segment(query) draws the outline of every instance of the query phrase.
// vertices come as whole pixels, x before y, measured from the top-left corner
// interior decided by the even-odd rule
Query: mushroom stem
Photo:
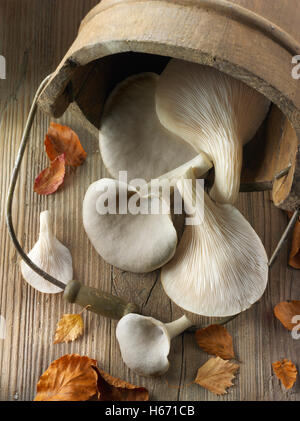
[[[215,152],[213,160],[215,171],[215,176],[214,183],[209,193],[211,198],[218,203],[235,203],[237,199],[240,187],[240,176],[242,167],[243,146],[235,132],[230,135],[222,137],[218,141],[219,148]]]
[[[170,187],[174,188],[179,180],[186,178],[186,175],[190,169],[193,173],[193,177],[197,179],[205,176],[205,175],[213,166],[213,162],[208,157],[206,153],[199,151],[199,154],[191,160],[172,170],[166,173],[155,179],[150,181],[144,186],[145,190],[141,196],[145,196],[149,195],[151,191],[152,183],[159,182],[159,186],[165,183],[170,183]],[[161,192],[159,192],[160,198],[161,196]]]
[[[53,236],[50,213],[49,211],[45,211],[40,213],[40,230],[39,235],[42,236],[46,236],[50,237]]]
[[[200,178],[208,171],[212,168],[213,164],[212,162],[204,152],[200,151],[196,157],[173,170],[159,177],[158,176],[158,180],[169,180],[167,181],[177,180],[180,178],[185,176],[188,170],[193,170],[194,178]],[[150,185],[151,182],[147,184]]]
[[[193,325],[193,324],[184,314],[182,317],[172,322],[168,323],[165,324],[165,327],[170,337],[170,340],[179,335],[184,331]]]

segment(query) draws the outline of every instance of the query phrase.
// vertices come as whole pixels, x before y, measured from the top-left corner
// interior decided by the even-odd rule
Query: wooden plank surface
[[[197,370],[209,357],[198,348],[191,333],[186,333],[173,341],[170,357],[171,369],[164,377],[157,379],[144,379],[130,372],[123,364],[115,337],[115,322],[90,314],[85,314],[86,331],[83,337],[71,344],[52,345],[55,326],[60,315],[79,310],[63,302],[61,295],[43,295],[33,289],[21,278],[18,257],[9,239],[5,224],[5,198],[10,175],[20,140],[21,133],[35,90],[40,82],[49,72],[53,71],[75,37],[80,20],[98,0],[0,0],[0,54],[7,58],[7,80],[0,80],[0,247],[0,315],[6,319],[7,329],[5,340],[0,340],[0,400],[33,400],[38,378],[53,360],[67,353],[77,353],[97,359],[99,366],[122,379],[147,387],[153,400],[300,400],[300,379],[289,392],[283,390],[272,371],[271,363],[285,357],[295,362],[300,369],[300,340],[293,340],[291,336],[273,316],[273,306],[280,301],[300,298],[300,272],[287,267],[288,243],[270,271],[270,280],[264,297],[248,311],[242,314],[227,326],[233,336],[236,352],[241,363],[235,386],[225,396],[217,397],[196,385],[186,386],[195,376]],[[33,180],[47,162],[43,149],[43,140],[49,124],[49,117],[39,112],[32,131],[30,146],[26,154],[14,201],[14,218],[18,236],[26,250],[30,250],[37,238],[39,212],[48,208],[52,213],[58,237],[71,251],[74,261],[74,277],[91,286],[99,287],[134,300],[144,313],[168,322],[179,315],[161,289],[158,272],[148,275],[134,275],[122,272],[106,264],[94,251],[83,230],[81,212],[82,199],[89,184],[107,174],[102,166],[97,140],[81,127],[68,111],[60,121],[77,131],[88,154],[87,163],[69,175],[62,189],[53,196],[42,198],[33,193]],[[287,222],[285,214],[273,206],[268,193],[241,193],[238,206],[261,237],[269,256],[276,245]]]

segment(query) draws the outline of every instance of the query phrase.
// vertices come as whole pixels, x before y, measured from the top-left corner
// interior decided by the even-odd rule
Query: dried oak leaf
[[[139,387],[126,382],[117,378],[112,377],[112,376],[99,368],[95,368],[98,374],[98,379],[99,401],[149,401],[149,393],[147,389],[143,387]]]
[[[56,328],[54,344],[65,342],[73,341],[83,334],[84,327],[83,320],[81,314],[64,314],[57,324],[57,328]]]
[[[49,128],[44,141],[47,155],[51,161],[63,153],[65,154],[66,165],[71,166],[78,166],[82,165],[85,160],[87,155],[83,148],[77,135],[73,130],[68,127],[52,122]]]
[[[300,301],[296,300],[292,300],[294,301],[286,302],[282,302],[277,304],[274,308],[274,313],[277,319],[283,324],[285,328],[291,331],[299,322],[300,320]],[[293,323],[292,322],[293,317],[299,315],[299,319]]]
[[[235,358],[235,354],[234,354],[232,337],[224,326],[214,324],[205,328],[197,330],[195,334],[196,340],[200,348],[206,352],[220,357],[223,359],[227,360]]]
[[[290,253],[289,258],[289,265],[293,267],[293,268],[300,269],[300,218],[298,218],[293,231],[292,241]],[[289,219],[290,218],[291,218],[293,214],[292,212],[288,212]]]
[[[215,394],[218,395],[227,393],[226,388],[227,388],[233,385],[232,381],[235,377],[235,374],[239,367],[237,364],[232,363],[227,360],[224,360],[219,357],[213,357],[208,360],[204,365],[200,367],[197,373],[196,380],[195,378],[194,383],[198,384]]]
[[[286,389],[291,389],[294,384],[296,380],[297,376],[297,370],[294,364],[290,361],[286,359],[281,360],[283,361],[279,361],[272,363],[272,365],[273,369],[277,377],[282,383]]]
[[[48,369],[42,375],[37,385],[37,394],[34,400],[37,401],[79,401],[98,400],[99,394],[97,383],[98,378],[97,373],[93,367],[97,365],[96,361],[85,356],[81,356],[76,354],[67,354],[51,363]]]
[[[59,187],[63,182],[65,175],[65,158],[63,153],[55,159],[51,163],[49,168],[47,168],[40,173],[35,180],[34,186],[34,190],[37,194],[42,195],[48,195],[54,193]]]

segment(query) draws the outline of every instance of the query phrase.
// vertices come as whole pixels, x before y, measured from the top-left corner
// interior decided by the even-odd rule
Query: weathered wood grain
[[[52,345],[55,326],[60,315],[79,309],[63,302],[61,295],[52,296],[39,294],[22,280],[19,269],[19,260],[8,237],[4,219],[5,197],[24,122],[35,90],[42,79],[54,69],[75,37],[81,19],[98,0],[0,0],[0,53],[7,58],[7,80],[0,80],[0,261],[0,314],[5,317],[7,324],[6,340],[0,340],[0,400],[33,400],[37,379],[53,360],[67,353],[74,352],[96,358],[101,366],[113,375],[149,388],[151,400],[300,400],[300,384],[299,379],[292,390],[284,392],[272,372],[271,363],[283,357],[290,358],[300,367],[300,340],[294,340],[273,316],[272,308],[279,301],[300,298],[300,272],[287,267],[287,244],[270,272],[270,280],[266,293],[261,301],[228,325],[241,366],[235,385],[226,395],[218,398],[196,385],[186,386],[195,376],[198,367],[209,357],[198,349],[192,334],[188,333],[174,340],[170,356],[172,366],[167,375],[159,379],[143,379],[132,373],[124,366],[116,343],[114,331],[116,323],[90,313],[84,314],[86,329],[83,337],[71,344]],[[168,321],[179,315],[162,292],[157,271],[149,275],[134,275],[122,272],[106,264],[94,251],[83,230],[81,212],[82,199],[89,184],[106,174],[101,162],[97,139],[81,127],[80,121],[67,112],[60,121],[77,131],[88,154],[86,164],[69,174],[62,189],[46,199],[33,194],[33,179],[47,163],[43,148],[43,139],[49,123],[49,117],[39,112],[32,131],[31,144],[27,151],[15,197],[14,216],[18,237],[28,251],[37,239],[39,212],[48,208],[53,214],[58,238],[71,250],[74,261],[74,276],[88,285],[101,288],[129,298],[139,305],[143,313]],[[269,193],[240,193],[239,208],[256,229],[270,255],[287,223],[286,215],[272,205]]]

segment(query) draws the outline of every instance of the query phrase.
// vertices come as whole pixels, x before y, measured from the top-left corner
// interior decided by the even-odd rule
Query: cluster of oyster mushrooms
[[[169,297],[188,317],[207,316],[225,317],[237,314],[247,309],[262,296],[267,283],[268,267],[266,252],[259,238],[249,223],[234,206],[239,193],[243,145],[251,140],[266,116],[270,104],[266,98],[246,85],[210,67],[174,59],[170,61],[161,75],[146,73],[133,76],[124,81],[115,88],[106,104],[100,127],[100,148],[104,164],[113,178],[96,181],[88,188],[83,203],[83,220],[86,233],[97,251],[107,262],[123,270],[139,273],[145,273],[161,268],[161,280],[164,290]],[[164,325],[152,318],[131,314],[124,317],[118,324],[117,335],[124,361],[131,368],[143,375],[161,374],[167,370],[170,338],[192,324],[184,315],[177,324]],[[104,202],[110,199],[107,186],[115,186],[119,195],[124,193],[125,200],[139,202],[144,201],[147,207],[153,201],[164,201],[158,192],[157,196],[143,194],[135,185],[119,179],[119,171],[127,171],[128,180],[143,178],[148,184],[155,179],[162,183],[166,180],[175,180],[175,187],[182,195],[185,209],[193,209],[194,217],[199,214],[199,225],[186,225],[180,241],[173,223],[170,205],[164,203],[169,211],[159,214],[137,214],[116,212],[112,214],[102,212]],[[208,193],[203,190],[201,195],[195,188],[196,179],[204,177],[213,166],[215,175],[213,185]],[[182,192],[185,179],[193,180],[189,187]],[[154,344],[159,344],[162,351],[158,352]],[[204,206],[204,213],[201,219],[200,213]],[[130,336],[130,348],[126,344]]]

